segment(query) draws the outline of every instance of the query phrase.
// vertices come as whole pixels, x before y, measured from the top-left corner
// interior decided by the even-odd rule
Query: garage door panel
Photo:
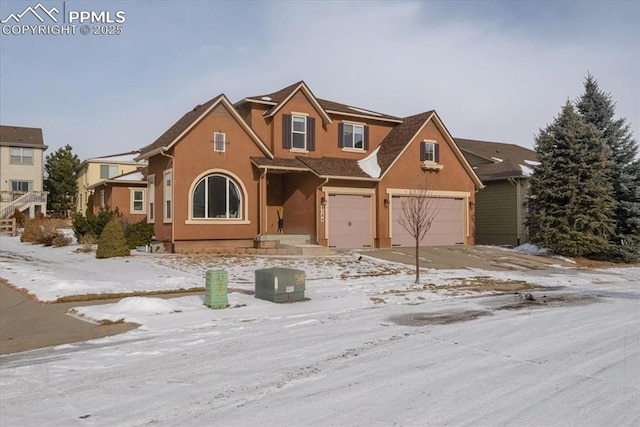
[[[431,228],[421,242],[420,246],[437,246],[452,245],[464,243],[464,228],[463,199],[439,198],[434,198],[433,202],[437,204],[437,213]],[[393,223],[392,228],[392,246],[415,246],[415,239],[398,223],[402,217],[402,201],[409,201],[409,197],[393,197],[392,216]]]
[[[371,247],[372,238],[371,237],[371,196],[345,195],[330,195],[329,202],[329,246],[339,248],[354,248]]]

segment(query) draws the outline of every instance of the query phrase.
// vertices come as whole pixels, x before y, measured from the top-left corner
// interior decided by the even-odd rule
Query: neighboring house
[[[146,166],[146,162],[138,162],[134,159],[139,155],[139,151],[130,151],[130,152],[108,155],[89,159],[82,161],[76,169],[77,176],[78,192],[76,200],[76,212],[84,213],[89,196],[94,192],[89,188],[101,181],[110,179],[126,173],[135,171],[140,167]]]
[[[402,202],[409,194],[416,175],[429,173],[433,180],[431,195],[439,201],[439,213],[422,245],[474,244],[474,193],[483,186],[435,111],[400,118],[317,98],[302,81],[274,93],[245,98],[233,105],[223,93],[189,111],[153,143],[141,149],[140,159],[149,160],[148,221],[155,223],[156,238],[165,242],[170,250],[182,252],[251,247],[278,235],[279,224],[284,234],[302,235],[310,242],[337,248],[412,246],[414,241],[398,223]]]
[[[527,196],[529,188],[529,179],[533,172],[533,167],[538,164],[535,151],[513,144],[490,142],[456,138],[456,142],[486,187],[476,195],[476,244],[503,245],[517,246],[528,241],[528,235],[527,228],[525,223],[528,211]]]
[[[94,194],[93,201],[93,212],[97,213],[101,208],[118,209],[121,214],[131,222],[139,222],[146,219],[147,205],[147,173],[145,167],[108,179],[102,180],[97,183],[91,185],[86,189]]]
[[[18,209],[30,217],[34,217],[38,213],[46,213],[47,194],[43,190],[43,178],[44,168],[43,153],[48,147],[44,145],[42,129],[1,125],[0,130],[0,218],[5,218],[11,215]]]

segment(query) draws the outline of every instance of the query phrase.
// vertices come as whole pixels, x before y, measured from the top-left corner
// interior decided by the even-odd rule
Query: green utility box
[[[218,309],[226,308],[228,306],[227,287],[227,272],[224,270],[210,270],[206,272],[206,283],[204,305],[208,306],[209,308]]]
[[[268,269],[260,269],[255,271],[255,297],[269,301],[280,303],[284,302],[301,301],[305,299],[304,295],[305,287],[305,271],[285,268],[270,268]]]

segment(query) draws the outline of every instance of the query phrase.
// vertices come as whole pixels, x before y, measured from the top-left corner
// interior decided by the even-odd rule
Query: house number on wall
[[[325,220],[325,207],[323,206],[321,206],[320,219],[321,222],[324,222]]]

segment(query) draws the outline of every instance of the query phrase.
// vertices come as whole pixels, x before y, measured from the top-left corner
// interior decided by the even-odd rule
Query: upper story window
[[[365,151],[369,149],[368,126],[362,124],[346,123],[338,123],[338,143],[339,147],[346,151],[351,150]]]
[[[343,132],[343,144],[344,148],[364,149],[364,125],[345,124]]]
[[[109,165],[104,164],[100,165],[100,179],[109,179],[113,177],[118,175],[118,173],[119,169],[117,165]]]
[[[10,164],[23,165],[33,165],[33,148],[11,147],[10,150]]]
[[[305,151],[315,151],[315,118],[306,116],[302,114],[283,114],[282,141],[282,147],[285,149]]]
[[[439,146],[436,142],[430,141],[423,141],[421,145],[421,151],[420,158],[422,162],[426,162],[439,163]]]
[[[296,115],[292,115],[292,148],[306,150],[307,148],[307,117],[303,116]]]
[[[214,151],[219,152],[225,152],[225,141],[226,137],[225,133],[218,132],[214,132]]]

